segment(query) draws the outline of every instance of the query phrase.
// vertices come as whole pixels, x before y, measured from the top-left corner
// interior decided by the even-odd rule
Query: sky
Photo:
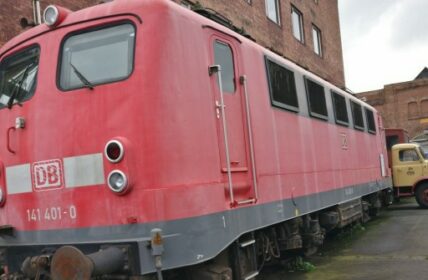
[[[339,0],[339,7],[342,43],[346,84],[347,88],[356,93],[383,88],[387,84],[397,83],[412,80],[420,73],[424,67],[428,67],[428,0]]]

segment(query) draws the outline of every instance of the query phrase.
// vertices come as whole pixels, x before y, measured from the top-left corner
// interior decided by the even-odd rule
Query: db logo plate
[[[33,188],[36,190],[43,190],[55,188],[61,188],[63,185],[63,179],[62,164],[60,160],[50,160],[48,161],[37,162],[32,164],[32,178]]]

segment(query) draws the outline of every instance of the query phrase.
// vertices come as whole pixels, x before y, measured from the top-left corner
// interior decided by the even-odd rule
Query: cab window
[[[40,50],[39,46],[33,46],[24,50],[5,58],[0,64],[0,109],[7,107],[10,108],[15,104],[19,104],[30,99],[34,95],[36,84],[38,70]]]
[[[133,25],[129,23],[119,25],[111,26],[96,30],[92,30],[69,36],[65,40],[62,45],[62,53],[60,65],[59,87],[63,90],[69,90],[87,87],[91,88],[96,85],[114,82],[126,79],[131,73],[133,69],[135,37],[135,29]]]
[[[399,151],[399,158],[401,162],[411,162],[418,161],[419,159],[419,157],[417,151],[413,149],[408,149],[410,150],[403,150]]]

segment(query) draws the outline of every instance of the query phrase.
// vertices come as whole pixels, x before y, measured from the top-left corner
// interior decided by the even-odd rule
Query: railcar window
[[[267,76],[268,74],[269,87],[272,105],[278,107],[298,112],[299,106],[297,96],[295,81],[293,72],[281,66],[267,58],[266,57]]]
[[[61,89],[66,90],[74,89],[118,81],[125,79],[131,74],[133,68],[135,33],[135,27],[131,24],[127,23],[119,25],[107,27],[102,29],[89,31],[82,33],[70,36],[64,41],[62,48],[62,56],[60,70],[59,84]]]
[[[368,125],[368,129],[369,133],[375,134],[376,133],[376,129],[374,117],[374,112],[369,109],[365,108],[366,117]]]
[[[332,95],[332,98],[334,109],[336,123],[343,125],[348,126],[349,123],[348,112],[346,104],[346,98],[343,96],[333,91],[331,91]]]
[[[353,101],[351,101],[351,106],[354,123],[354,127],[359,130],[364,130],[364,124],[361,105]]]
[[[314,117],[320,118],[326,120],[328,119],[328,116],[325,96],[324,87],[321,85],[309,79],[305,78],[306,90],[309,103],[309,107],[310,115]]]
[[[235,93],[235,73],[234,68],[233,55],[231,47],[227,44],[216,40],[214,43],[214,48],[215,64],[220,65],[221,67],[221,76],[222,80],[223,92],[228,93]]]
[[[20,103],[30,99],[33,95],[35,90],[38,68],[40,49],[38,46],[33,46],[23,51],[5,58],[0,64],[0,109],[13,106],[13,104]]]
[[[416,151],[417,150],[411,149],[407,150],[403,150],[399,151],[399,157],[400,161],[405,162],[414,161],[418,161],[419,159],[419,157]]]

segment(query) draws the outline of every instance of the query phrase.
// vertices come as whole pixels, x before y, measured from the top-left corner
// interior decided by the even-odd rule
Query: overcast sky
[[[428,66],[428,0],[339,0],[342,43],[345,70],[346,84],[349,89],[356,93],[383,88],[385,84],[395,83],[413,80],[424,67]]]

